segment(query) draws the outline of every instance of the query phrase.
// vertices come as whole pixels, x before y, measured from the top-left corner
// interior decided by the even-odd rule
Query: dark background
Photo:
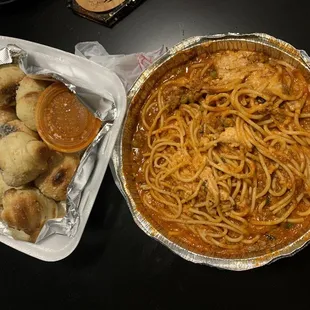
[[[293,257],[284,259],[262,268],[246,272],[230,272],[193,264],[185,261],[145,235],[134,223],[124,200],[114,184],[109,170],[105,177],[81,241],[77,248],[68,258],[56,263],[45,263],[20,253],[4,245],[0,245],[0,304],[3,309],[17,309],[28,307],[35,309],[144,309],[156,310],[184,308],[189,310],[200,309],[253,309],[292,308],[309,309],[308,298],[310,269],[310,247],[304,249]],[[243,0],[235,1],[213,0],[148,0],[113,28],[109,29],[74,15],[66,6],[64,0],[19,0],[16,4],[0,8],[0,34],[30,40],[72,52],[76,43],[83,41],[98,41],[112,54],[154,50],[164,44],[169,47],[187,37],[206,34],[232,32],[265,32],[287,41],[296,47],[310,52],[309,25],[309,14],[301,1]]]

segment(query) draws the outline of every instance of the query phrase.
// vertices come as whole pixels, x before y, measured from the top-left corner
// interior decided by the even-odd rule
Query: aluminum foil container
[[[221,50],[245,50],[263,52],[274,58],[283,60],[297,68],[310,80],[310,59],[306,52],[298,50],[289,44],[266,34],[257,33],[249,34],[228,33],[209,36],[193,37],[186,40],[173,47],[142,74],[135,83],[128,94],[128,100],[129,108],[125,120],[122,131],[112,158],[116,175],[116,181],[127,202],[133,217],[138,226],[148,235],[159,241],[181,257],[191,262],[213,266],[218,268],[239,271],[251,269],[263,266],[281,258],[291,256],[308,244],[310,240],[310,230],[306,232],[296,240],[288,245],[267,253],[253,253],[253,256],[244,258],[232,259],[208,256],[199,254],[179,244],[177,240],[168,239],[161,228],[150,216],[146,216],[147,212],[140,213],[140,210],[144,210],[131,173],[131,141],[137,125],[140,110],[151,90],[159,79],[170,69],[176,66],[182,65],[194,57],[206,52],[215,52]]]
[[[7,37],[0,37],[0,66],[5,64],[16,63],[25,73],[33,78],[55,81],[59,81],[66,85],[93,114],[102,121],[102,127],[95,139],[83,153],[80,163],[67,191],[67,200],[61,204],[67,209],[64,218],[48,220],[43,227],[37,239],[35,244],[12,239],[17,235],[4,223],[0,221],[0,241],[18,250],[45,261],[57,261],[69,255],[77,246],[82,234],[105,172],[125,114],[126,104],[126,94],[122,83],[115,73],[93,62],[65,52],[31,42]]]

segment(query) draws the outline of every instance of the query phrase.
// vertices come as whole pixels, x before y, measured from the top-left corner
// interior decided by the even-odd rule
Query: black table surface
[[[190,309],[200,308],[211,309],[268,308],[309,308],[307,297],[310,272],[310,246],[293,256],[280,260],[265,267],[245,272],[231,272],[194,264],[182,259],[160,244],[148,237],[135,225],[125,202],[114,183],[111,173],[107,171],[82,238],[76,250],[66,259],[53,263],[46,263],[30,257],[4,245],[0,245],[0,286],[1,306],[5,309],[15,309],[28,306],[32,309],[66,309],[129,309],[176,309],[180,307]],[[0,8],[0,34],[30,40],[72,52],[76,43],[83,41],[99,41],[111,54],[128,53],[153,50],[164,44],[169,47],[187,37],[205,34],[235,32],[245,33],[254,32],[265,32],[289,42],[296,47],[310,52],[309,27],[309,14],[301,1],[240,0],[236,1],[220,0],[148,0],[113,28],[108,28],[74,15],[66,6],[64,0],[19,0],[16,5]]]

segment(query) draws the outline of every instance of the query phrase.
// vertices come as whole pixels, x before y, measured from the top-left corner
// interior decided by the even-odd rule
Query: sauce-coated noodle
[[[172,236],[203,252],[210,252],[225,255],[236,255],[275,247],[295,238],[309,224],[310,206],[309,202],[310,188],[310,98],[308,83],[299,71],[283,61],[278,61],[260,53],[239,51],[227,51],[201,56],[185,66],[178,68],[164,77],[150,95],[141,110],[140,120],[132,144],[133,160],[137,186],[143,203],[153,217],[158,220],[168,236]]]

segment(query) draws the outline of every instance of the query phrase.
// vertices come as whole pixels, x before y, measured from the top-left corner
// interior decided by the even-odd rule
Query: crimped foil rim
[[[119,139],[119,153],[120,159],[116,170],[122,193],[125,198],[133,218],[138,227],[148,235],[161,243],[178,255],[186,260],[196,263],[234,271],[242,271],[257,268],[272,263],[279,259],[292,256],[305,247],[310,241],[310,229],[296,240],[278,250],[262,255],[246,258],[218,258],[195,253],[175,243],[164,236],[152,226],[137,208],[134,200],[127,186],[128,182],[123,169],[123,135],[129,112],[128,108],[125,118]],[[129,107],[132,101],[138,93],[144,83],[156,69],[173,57],[178,52],[184,51],[203,43],[218,40],[242,40],[268,46],[279,51],[281,54],[285,54],[299,63],[310,73],[310,57],[303,51],[299,51],[290,44],[264,33],[253,33],[247,34],[229,33],[227,34],[221,34],[192,37],[176,45],[170,49],[147,69],[140,76],[133,85],[128,94],[128,107]]]

